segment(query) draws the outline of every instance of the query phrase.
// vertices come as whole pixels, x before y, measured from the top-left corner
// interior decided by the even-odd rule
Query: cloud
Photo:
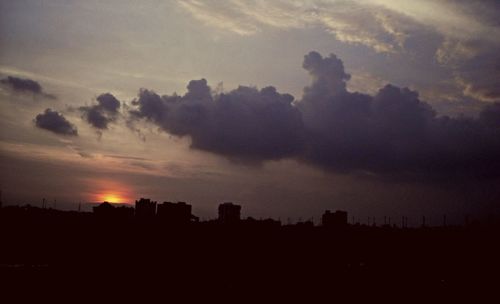
[[[40,94],[42,91],[42,89],[39,83],[30,79],[25,79],[9,76],[8,77],[1,80],[0,82],[11,87],[13,90],[25,92],[31,92],[36,94]]]
[[[96,98],[97,104],[89,106],[83,106],[78,109],[83,113],[83,118],[96,129],[103,130],[108,128],[108,124],[115,121],[118,117],[121,104],[111,93],[105,93],[100,95]]]
[[[8,87],[12,90],[16,92],[23,93],[30,93],[34,95],[42,96],[49,99],[56,99],[56,95],[46,93],[44,92],[41,85],[37,82],[33,80],[29,79],[15,77],[11,76],[7,76],[6,78],[0,80],[0,83]]]
[[[500,103],[498,102],[487,106],[482,110],[479,117],[480,121],[490,128],[495,129],[500,128]]]
[[[171,95],[161,96],[152,91],[142,89],[137,99],[131,103],[136,108],[130,111],[131,119],[144,119],[158,125],[160,129],[173,135],[190,137],[192,142],[190,147],[215,153],[237,160],[252,161],[260,161],[264,159],[278,159],[296,154],[302,145],[302,121],[299,111],[292,105],[293,99],[291,95],[278,93],[274,87],[267,87],[260,90],[253,87],[241,86],[230,92],[212,95],[211,90],[205,79],[191,81],[187,86],[188,90],[184,96]]]
[[[134,157],[119,155],[105,155],[103,156],[117,159],[133,160],[138,161],[150,161],[150,159],[139,157]]]
[[[76,146],[72,145],[72,141],[69,141],[65,140],[64,142],[68,144],[68,148],[73,151],[81,157],[87,159],[93,159],[94,157],[94,155],[81,147]]]
[[[500,101],[500,56],[497,51],[500,47],[500,40],[495,42],[487,40],[480,40],[476,38],[472,38],[467,40],[451,39],[445,39],[436,52],[436,57],[439,63],[451,69],[454,83],[462,90],[462,95],[468,97],[484,102],[491,102]]]
[[[496,1],[487,1],[477,2],[456,0],[448,3],[446,7],[448,11],[442,10],[442,14],[435,14],[434,18],[439,19],[441,24],[446,21],[447,28],[437,27],[443,35],[443,42],[436,51],[436,58],[443,66],[451,69],[455,82],[462,90],[462,95],[484,102],[493,102],[500,101],[500,56],[498,52],[500,45],[500,24],[497,17],[500,13],[500,4]]]
[[[289,94],[278,93],[274,87],[258,88],[241,86],[226,93],[214,92],[208,85],[205,79],[190,81],[186,95],[161,95],[143,88],[130,106],[128,119],[131,124],[142,119],[158,126],[160,130],[176,136],[191,138],[191,148],[211,152],[233,160],[253,163],[286,158],[294,158],[328,171],[349,173],[357,171],[370,172],[381,176],[400,175],[431,178],[487,178],[500,175],[500,102],[483,109],[478,118],[451,117],[439,117],[430,105],[420,100],[418,93],[409,89],[387,84],[372,95],[348,91],[347,83],[351,77],[345,70],[342,60],[332,54],[325,58],[315,51],[304,56],[303,67],[311,77],[311,84],[305,88],[302,99],[296,100]]]
[[[396,14],[406,15],[420,24],[425,26],[429,26],[444,36],[454,39],[465,40],[473,39],[490,40],[495,39],[493,34],[499,34],[497,18],[500,7],[497,1],[472,1],[454,0],[444,1],[422,0],[418,1],[406,0],[400,0],[396,1],[388,0],[370,0],[369,3],[382,6]],[[365,1],[359,1],[360,3]]]
[[[403,53],[412,57],[414,53],[435,55],[435,59],[452,74],[451,80],[462,90],[455,93],[455,99],[467,100],[471,98],[484,102],[499,101],[500,74],[499,70],[500,60],[498,53],[500,46],[500,25],[498,18],[500,7],[498,1],[468,1],[458,0],[442,1],[380,0],[326,1],[322,0],[300,1],[245,1],[237,0],[226,2],[207,0],[184,0],[177,3],[194,17],[212,28],[245,36],[258,34],[270,28],[285,30],[312,28],[331,33],[334,39],[345,43],[365,46],[379,53]],[[430,58],[425,58],[425,63],[429,63]]]
[[[315,27],[321,28],[333,34],[336,39],[343,42],[361,44],[383,53],[402,51],[406,39],[420,30],[429,28],[448,40],[468,41],[473,39],[498,42],[500,27],[497,18],[500,7],[497,1],[483,1],[479,2],[458,0],[444,1],[421,0],[417,2],[409,0],[355,0],[351,1],[333,0],[290,1],[280,0],[272,1],[244,0],[235,0],[223,3],[215,0],[179,0],[178,4],[195,18],[212,27],[242,35],[253,35],[263,31],[266,27],[271,28],[287,29]]]
[[[434,116],[433,112],[428,105],[419,101],[416,93],[406,89],[401,89],[391,85],[384,86],[375,96],[358,93],[351,93],[346,88],[346,83],[350,77],[345,71],[341,60],[334,55],[324,58],[316,52],[312,52],[304,57],[304,68],[309,71],[313,80],[310,86],[304,88],[304,96],[298,106],[302,113],[307,134],[306,153],[303,157],[304,160],[329,169],[343,171],[358,170],[379,171],[389,169],[390,164],[386,164],[384,159],[396,161],[400,158],[407,159],[402,154],[418,146],[417,141],[413,142],[409,138],[421,138],[425,132],[425,122]]]
[[[497,52],[498,48],[495,48],[474,57],[473,60],[464,61],[460,67],[455,70],[455,81],[463,90],[463,95],[485,102],[493,102],[500,101],[500,56]]]
[[[500,165],[500,131],[499,124],[494,122],[500,119],[499,104],[483,109],[478,119],[438,117],[430,105],[420,100],[417,92],[404,88],[399,88],[390,84],[383,87],[373,96],[347,91],[345,83],[349,78],[345,72],[341,61],[333,55],[323,58],[314,52],[305,56],[304,66],[313,77],[312,84],[304,89],[304,96],[298,105],[303,115],[304,125],[307,133],[306,152],[302,157],[304,161],[329,170],[344,172],[365,171],[386,175],[401,174],[431,178],[453,178],[457,177],[482,178],[497,176]],[[315,65],[307,64],[312,61]]]
[[[232,32],[236,34],[245,36],[257,34],[267,28],[290,29],[314,27],[321,28],[330,33],[338,40],[343,42],[364,45],[371,48],[380,53],[393,53],[402,49],[406,38],[415,27],[412,19],[403,14],[394,14],[394,11],[380,5],[376,5],[366,1],[361,2],[355,1],[270,1],[266,2],[260,1],[243,1],[235,0],[230,2],[189,0],[178,1],[180,6],[197,19],[212,27]]]
[[[42,113],[37,115],[34,120],[35,124],[38,128],[44,129],[60,135],[76,136],[78,135],[77,128],[66,119],[63,115],[56,111],[54,111],[49,108]]]
[[[83,158],[93,158],[94,156],[90,153],[82,151],[76,153],[79,155]]]

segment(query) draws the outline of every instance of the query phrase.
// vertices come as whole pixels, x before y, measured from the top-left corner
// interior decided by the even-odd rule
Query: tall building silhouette
[[[346,211],[342,211],[338,210],[332,213],[330,210],[326,210],[324,214],[322,216],[322,225],[326,227],[343,227],[347,225],[348,218],[348,214]]]
[[[218,208],[218,218],[220,222],[227,223],[231,223],[238,222],[240,219],[241,206],[239,205],[234,204],[231,202],[226,202],[221,204],[220,204]]]
[[[173,203],[171,202],[165,202],[161,204],[158,204],[157,209],[157,214],[158,218],[160,218],[162,222],[170,224],[185,224],[191,222],[191,220],[196,220],[196,218],[191,214],[192,210],[192,206],[184,202]]]
[[[142,219],[149,218],[154,218],[156,214],[156,208],[157,202],[151,201],[150,199],[140,198],[140,199],[135,201],[135,216]]]

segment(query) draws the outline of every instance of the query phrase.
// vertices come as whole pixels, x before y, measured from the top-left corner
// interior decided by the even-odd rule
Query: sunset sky
[[[319,218],[324,209],[342,209],[363,220],[369,216],[407,216],[416,224],[424,214],[437,224],[443,215],[460,222],[465,214],[480,215],[499,213],[500,193],[500,8],[498,1],[325,0],[219,1],[215,0],[143,1],[14,1],[0,0],[0,182],[3,204],[56,202],[59,208],[76,209],[79,203],[110,201],[130,203],[141,196],[160,201],[185,201],[193,205],[193,213],[203,218],[215,217],[218,203],[229,200],[243,205],[242,216],[302,219]]]

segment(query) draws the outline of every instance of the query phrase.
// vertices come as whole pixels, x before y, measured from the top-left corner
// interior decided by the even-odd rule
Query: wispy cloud
[[[332,0],[328,1],[256,1],[242,1],[178,0],[179,5],[205,24],[221,31],[231,32],[244,36],[257,34],[271,28],[286,30],[309,28],[320,29],[332,34],[332,38],[345,43],[365,46],[379,53],[405,53],[409,55],[413,50],[406,44],[410,39],[417,38],[423,33],[431,33],[440,38],[441,42],[436,45],[424,41],[418,44],[429,52],[435,54],[435,60],[452,73],[456,86],[461,87],[463,96],[489,102],[500,100],[500,93],[497,89],[500,85],[500,57],[497,50],[500,46],[500,25],[495,21],[500,11],[500,4],[492,2],[438,1],[383,0],[355,1]]]
[[[338,40],[344,42],[365,45],[379,52],[393,53],[402,48],[407,33],[411,28],[412,20],[406,16],[392,14],[390,10],[381,6],[371,5],[367,2],[339,1],[254,1],[243,1],[235,0],[227,2],[216,1],[182,0],[178,2],[180,6],[189,12],[197,19],[210,26],[241,35],[251,35],[259,33],[267,27],[283,29],[288,29],[314,27],[322,28],[333,35]]]

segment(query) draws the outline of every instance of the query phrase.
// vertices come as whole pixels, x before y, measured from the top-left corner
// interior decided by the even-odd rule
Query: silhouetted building
[[[326,227],[342,227],[347,226],[348,216],[347,212],[338,210],[333,213],[328,210],[326,210],[322,217],[322,225]]]
[[[184,224],[189,223],[192,221],[196,221],[197,217],[195,217],[191,214],[192,206],[184,202],[173,203],[171,202],[165,202],[157,206],[157,215],[163,222],[171,224]]]
[[[140,200],[136,200],[135,203],[135,216],[138,218],[153,218],[156,214],[156,207],[157,203],[153,201],[149,200],[151,199],[140,198]]]
[[[240,216],[241,206],[239,205],[234,204],[230,202],[227,202],[220,204],[218,208],[218,218],[220,222],[226,223],[230,223],[237,222],[240,220]]]
[[[133,218],[134,212],[134,208],[124,206],[116,207],[108,202],[104,202],[99,205],[93,207],[93,213],[100,218],[111,219],[122,219]]]
[[[251,228],[277,228],[281,227],[281,223],[279,220],[275,220],[270,218],[266,219],[262,219],[258,220],[252,217],[247,217],[246,219],[242,220],[243,223],[246,227]]]

